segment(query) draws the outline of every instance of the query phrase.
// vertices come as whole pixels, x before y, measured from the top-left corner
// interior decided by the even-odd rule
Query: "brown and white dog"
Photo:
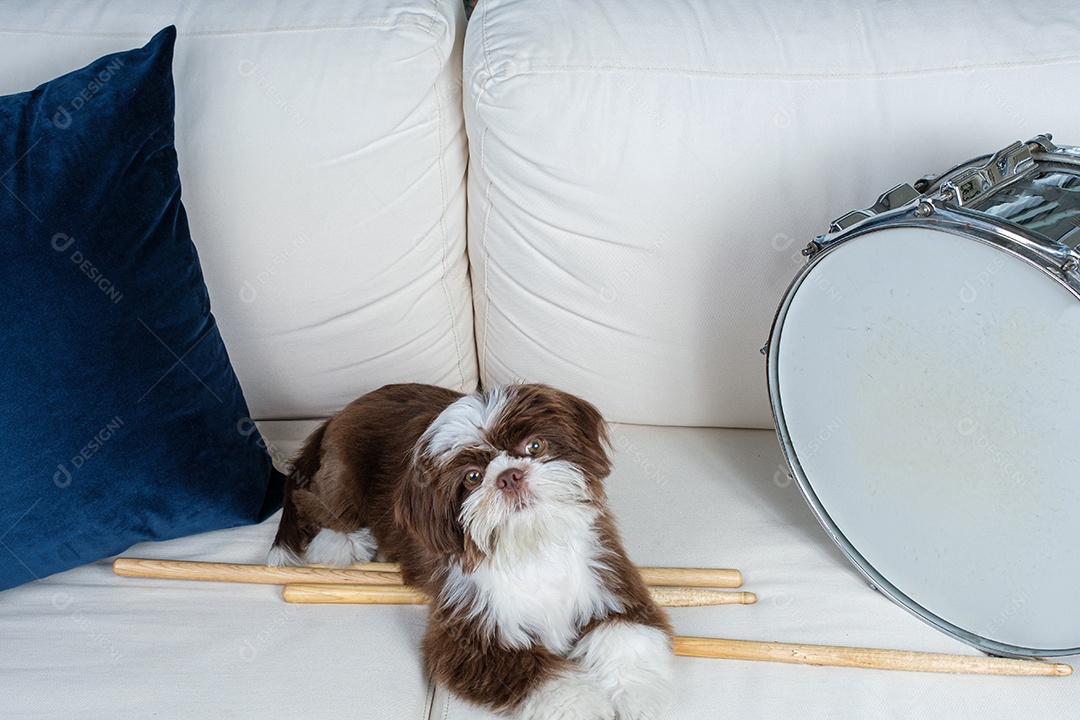
[[[468,395],[428,385],[388,385],[355,400],[308,437],[288,478],[283,515],[269,559],[270,564],[325,563],[343,565],[379,557],[400,564],[404,583],[422,588],[431,599],[423,656],[430,675],[462,698],[517,717],[541,720],[651,720],[661,717],[673,689],[672,628],[624,550],[606,501],[603,479],[610,473],[606,426],[599,412],[586,401],[543,385],[513,385]]]

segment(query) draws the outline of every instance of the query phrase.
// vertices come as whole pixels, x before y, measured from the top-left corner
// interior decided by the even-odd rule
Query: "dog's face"
[[[545,537],[555,536],[580,522],[591,520],[605,499],[602,481],[610,471],[605,423],[597,409],[579,398],[543,385],[515,385],[461,398],[445,409],[424,432],[414,450],[410,476],[401,486],[396,502],[397,519],[436,555],[453,557],[468,567],[499,551],[512,552],[515,546],[534,545]]]

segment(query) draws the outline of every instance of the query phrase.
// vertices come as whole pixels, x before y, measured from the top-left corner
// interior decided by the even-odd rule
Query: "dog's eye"
[[[480,485],[483,479],[483,474],[477,470],[473,469],[466,472],[464,479],[465,486],[470,489],[474,489]]]
[[[542,453],[546,448],[546,442],[540,438],[534,438],[526,443],[524,447],[524,454],[530,456],[536,456]]]

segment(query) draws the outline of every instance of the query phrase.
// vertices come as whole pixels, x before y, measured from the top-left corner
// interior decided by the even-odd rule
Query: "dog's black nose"
[[[518,468],[510,468],[497,475],[496,484],[499,489],[506,491],[515,491],[522,485],[524,478],[524,474],[522,470]]]

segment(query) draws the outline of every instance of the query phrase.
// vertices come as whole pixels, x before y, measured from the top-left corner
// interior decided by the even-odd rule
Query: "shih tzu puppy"
[[[541,720],[652,720],[660,718],[673,690],[672,628],[625,552],[607,505],[603,481],[610,471],[605,423],[597,410],[584,400],[543,385],[513,385],[466,396],[437,386],[390,385],[356,399],[307,438],[288,478],[283,512],[269,564],[325,563],[344,566],[376,557],[400,564],[404,582],[422,589],[430,599],[428,626],[421,651],[431,676],[464,699],[514,717]]]

